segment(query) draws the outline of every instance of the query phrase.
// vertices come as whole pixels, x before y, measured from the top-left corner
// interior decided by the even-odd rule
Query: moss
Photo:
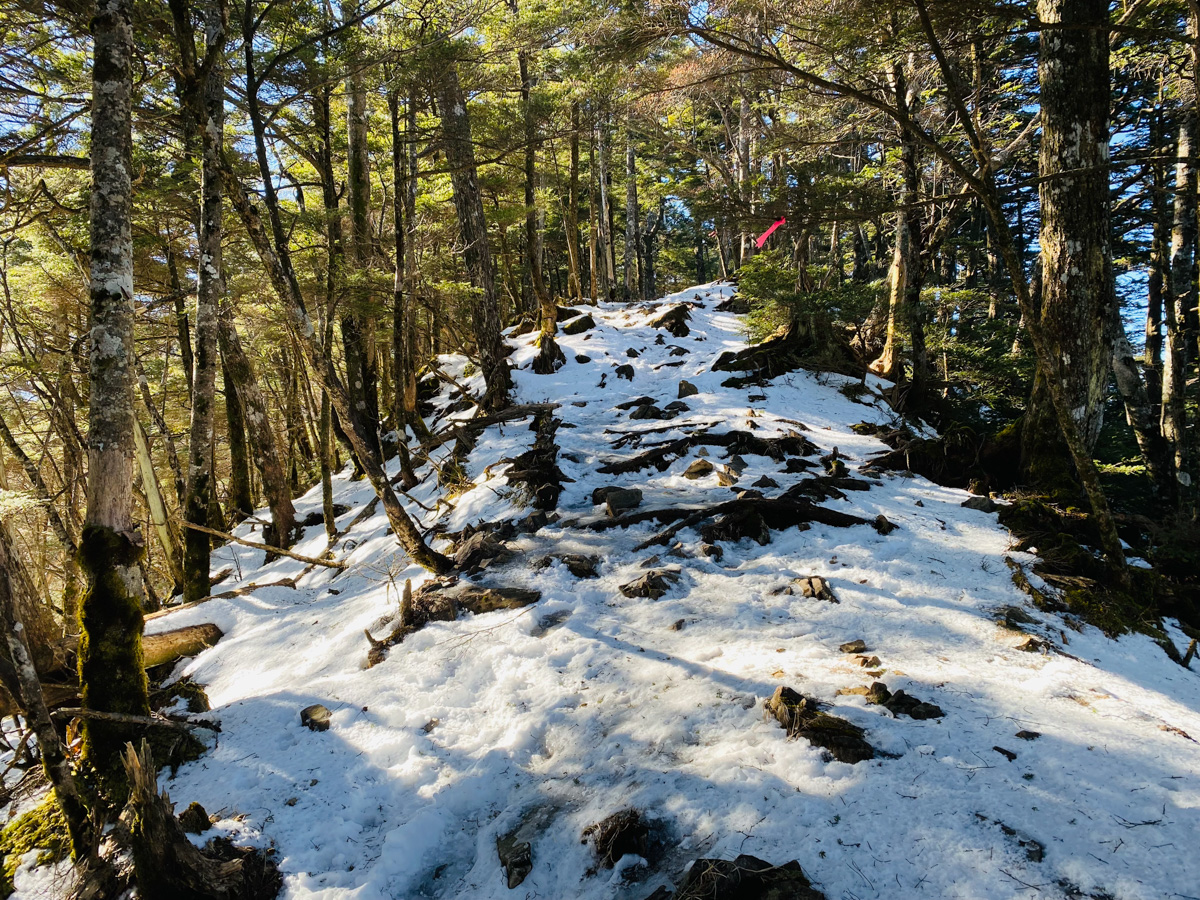
[[[184,700],[188,713],[195,713],[207,712],[211,710],[211,705],[203,686],[186,678],[175,682],[160,690],[155,691],[152,698],[152,704],[156,710],[170,706],[177,700]]]
[[[102,526],[89,526],[84,529],[80,546],[80,560],[89,584],[80,608],[79,674],[84,708],[146,717],[150,711],[141,640],[144,624],[141,599],[120,574],[136,565],[144,550],[127,536]],[[101,790],[115,799],[123,799],[123,773],[119,755],[125,743],[135,736],[130,726],[107,722],[83,720],[83,760],[95,770]]]
[[[37,861],[39,865],[49,864],[66,858],[70,851],[70,842],[65,820],[53,795],[49,793],[42,803],[17,818],[0,833],[0,853],[3,857],[2,873],[0,877],[0,897],[8,897],[14,889],[13,879],[23,857],[32,850],[41,851]]]

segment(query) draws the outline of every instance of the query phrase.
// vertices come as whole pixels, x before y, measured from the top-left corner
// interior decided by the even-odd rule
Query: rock
[[[664,407],[664,411],[671,414],[673,416],[690,411],[690,407],[686,404],[678,400],[669,403]]]
[[[839,602],[828,583],[825,579],[819,576],[809,576],[796,579],[793,583],[800,588],[803,597],[819,599],[834,603]]]
[[[630,598],[641,597],[657,600],[667,593],[672,585],[679,580],[679,574],[668,569],[652,570],[634,581],[620,586],[620,590],[625,596]]]
[[[669,352],[669,357],[679,357],[690,354],[690,351],[686,348],[678,346],[672,346]]]
[[[885,536],[900,527],[887,519],[884,515],[879,514],[873,522],[873,526],[878,533]]]
[[[735,860],[697,859],[680,881],[674,893],[660,887],[648,900],[774,900],[825,900],[824,894],[813,888],[796,860],[777,866],[752,856],[740,855]]]
[[[943,717],[944,713],[940,708],[933,704],[923,702],[907,694],[902,690],[892,693],[883,682],[876,681],[872,685],[867,695],[867,703],[883,706],[896,715],[905,715],[917,720]]]
[[[641,355],[633,348],[627,348],[626,354],[628,358],[637,358]]]
[[[1038,639],[1034,637],[1028,637],[1025,641],[1018,645],[1016,649],[1027,652],[1043,652],[1048,650],[1052,647],[1049,643]]]
[[[623,378],[632,381],[634,376],[634,370],[632,366],[626,364],[617,367],[615,373],[618,378]]]
[[[1038,739],[1041,735],[1040,733],[1026,730],[1023,730],[1016,733],[1015,737],[1023,740],[1030,741]]]
[[[697,457],[708,457],[710,456],[709,452],[706,448],[702,447],[697,450]]]
[[[847,721],[820,711],[818,701],[804,696],[792,689],[781,685],[765,703],[765,715],[776,720],[786,729],[789,738],[802,737],[814,745],[827,750],[837,760],[851,764],[875,758],[875,751],[864,739],[864,730]]]
[[[808,469],[815,468],[815,463],[806,459],[793,457],[786,460],[784,472],[787,474],[802,474]]]
[[[577,354],[575,357],[575,361],[580,364],[585,364],[592,362],[591,357],[581,354]]]
[[[593,505],[601,505],[607,503],[608,494],[626,489],[615,486],[606,486],[594,489],[591,495],[591,501]]]
[[[580,310],[571,307],[559,306],[556,310],[556,322],[560,323],[574,319],[583,314]]]
[[[993,513],[998,509],[997,505],[990,497],[984,496],[973,496],[960,504],[961,507],[987,513]]]
[[[729,459],[727,466],[739,475],[743,473],[748,466],[748,464],[744,458],[738,454],[733,454]]]
[[[678,387],[678,391],[677,395],[678,399],[682,399],[691,396],[697,395],[699,392],[698,388],[693,384],[685,380],[681,380]]]
[[[841,644],[838,649],[844,653],[853,654],[864,653],[867,649],[867,645],[861,638],[856,640]]]
[[[645,858],[650,855],[651,842],[649,825],[637,809],[627,809],[613,814],[597,823],[587,826],[582,833],[583,842],[590,843],[599,863],[606,868],[611,868],[625,855],[635,855]]]
[[[1018,631],[1025,631],[1022,626],[1036,624],[1038,621],[1018,606],[1005,606],[996,611],[999,615],[997,620],[999,624],[1011,630]]]
[[[642,396],[614,405],[614,409],[625,411],[639,407],[654,404],[654,398],[649,396]]]
[[[641,504],[643,497],[641,489],[631,488],[633,489],[619,489],[609,492],[605,499],[608,515],[613,518],[619,517],[622,513],[635,508]]]
[[[714,465],[707,460],[699,459],[690,464],[683,474],[684,477],[693,480],[701,478],[711,474],[714,470]]]
[[[862,668],[871,669],[875,669],[881,667],[882,663],[878,656],[874,656],[858,655],[855,660]]]
[[[497,537],[491,530],[481,529],[460,542],[455,550],[454,557],[456,568],[468,574],[510,561],[516,554],[514,550]]]
[[[300,716],[302,725],[314,731],[325,731],[330,728],[331,720],[331,711],[319,703],[302,709]]]
[[[573,401],[571,405],[578,408],[583,408],[588,405],[587,401]]]
[[[686,624],[686,620],[681,618],[672,623],[669,629],[677,632],[683,630]]]
[[[753,489],[740,489],[736,487],[731,487],[735,492],[736,499],[764,499],[764,496],[761,491]]]
[[[587,579],[599,577],[596,568],[599,562],[599,558],[595,556],[587,556],[575,554],[567,554],[560,557],[561,560],[571,574],[576,578]]]
[[[664,419],[668,417],[664,411],[653,405],[648,404],[637,408],[631,414],[629,418],[633,420]]]
[[[718,561],[722,559],[725,551],[720,546],[708,543],[701,543],[701,552],[704,556]]]
[[[211,824],[208,813],[198,802],[193,802],[177,817],[184,832],[192,834],[202,834],[210,828]]]
[[[538,638],[544,637],[548,632],[561,625],[571,616],[571,612],[566,610],[550,613],[537,619],[535,625],[531,630],[531,636]]]
[[[507,880],[507,885],[510,890],[519,886],[533,869],[531,845],[529,841],[519,839],[516,832],[496,839],[497,853]]]
[[[739,474],[729,466],[723,466],[717,470],[718,483],[722,486],[729,487],[737,483],[739,479]]]
[[[660,555],[652,555],[640,561],[637,565],[641,568],[651,568],[658,565],[661,562]]]
[[[675,305],[651,321],[649,325],[656,328],[664,328],[675,337],[685,337],[691,332],[686,323],[690,317],[687,305],[681,303]]]
[[[760,512],[753,509],[743,509],[730,512],[720,516],[711,523],[701,527],[700,532],[703,541],[713,544],[720,542],[736,542],[744,538],[749,538],[764,546],[771,542],[770,530]]]
[[[773,479],[768,476],[764,475],[756,481],[752,483],[752,487],[756,488],[767,489],[779,488],[780,485]]]
[[[593,318],[588,314],[584,314],[565,322],[561,327],[562,333],[566,335],[577,335],[595,328],[596,324]]]

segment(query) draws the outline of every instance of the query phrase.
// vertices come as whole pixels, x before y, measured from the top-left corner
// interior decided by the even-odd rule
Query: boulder
[[[699,459],[690,464],[683,474],[685,478],[695,480],[706,476],[710,474],[714,471],[714,465],[707,460]]]
[[[331,711],[321,704],[315,704],[301,710],[300,716],[302,725],[314,731],[326,731],[330,728],[331,720]]]
[[[668,418],[668,415],[661,409],[651,404],[637,407],[630,415],[630,420],[639,420],[662,419]]]
[[[935,705],[923,702],[907,694],[902,689],[892,693],[883,682],[876,681],[871,686],[866,696],[868,704],[882,705],[896,715],[905,715],[918,720],[944,717],[944,712]]]
[[[634,376],[634,370],[632,366],[626,364],[617,367],[615,373],[618,378],[623,378],[632,381]]]
[[[868,648],[865,642],[860,639],[844,643],[839,646],[839,650],[844,653],[851,654],[858,654],[866,652]]]
[[[631,854],[645,858],[650,855],[650,829],[647,822],[637,809],[627,809],[612,814],[600,821],[586,827],[582,834],[584,842],[590,843],[599,864],[611,869],[623,856]]]
[[[990,497],[984,496],[973,496],[959,504],[964,508],[989,513],[993,513],[998,509],[997,505]]]
[[[627,511],[637,507],[642,503],[643,495],[640,489],[632,488],[630,489],[618,489],[607,493],[605,500],[608,515],[614,519]]]
[[[678,387],[678,391],[677,395],[678,399],[683,399],[687,397],[697,395],[699,392],[698,388],[693,384],[685,380],[681,380]]]
[[[740,855],[731,861],[716,859],[697,859],[678,883],[674,893],[662,886],[645,900],[750,900],[825,900],[824,895],[813,887],[796,860],[776,866],[754,856]]]
[[[672,585],[679,580],[679,573],[668,569],[650,570],[639,578],[620,587],[621,593],[630,598],[642,597],[657,600],[667,593]]]
[[[587,314],[583,314],[567,321],[561,325],[561,332],[566,335],[577,335],[595,328],[596,324],[593,318]]]

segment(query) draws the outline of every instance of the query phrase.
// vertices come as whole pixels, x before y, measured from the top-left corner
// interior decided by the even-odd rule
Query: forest
[[[978,896],[1187,897],[1200,868],[1156,848],[1194,828],[1200,739],[1200,523],[1200,2],[1196,0],[777,0],[571,0],[538,4],[517,0],[0,0],[0,749],[4,896],[190,898],[504,896],[523,881],[533,897],[697,898]],[[996,766],[1019,765],[986,731],[878,733],[871,715],[929,730],[965,713],[955,664],[987,681],[988,720],[1028,721],[1019,750],[1065,772],[1098,743],[1126,753],[1058,790],[1063,810],[1144,770],[1160,801],[1095,800],[1127,841],[1123,874],[1095,872],[1082,841],[979,811],[940,847],[983,829],[1018,862],[982,875],[956,855],[932,884],[847,842],[799,854],[818,829],[783,796],[823,792],[782,769],[881,760],[900,798],[949,743]],[[642,749],[663,767],[629,775],[611,722],[566,681],[657,704],[667,688],[626,663],[628,652],[659,653],[713,690],[658,715],[702,716],[692,732],[665,732]],[[731,788],[719,823],[699,814],[721,755],[752,758],[760,746],[693,736],[715,728],[756,728],[787,744],[748,783],[784,797],[743,822]],[[524,773],[571,758],[587,791],[536,802],[487,759],[501,748]],[[370,849],[304,856],[361,780],[389,785],[378,810],[338,813]],[[360,771],[359,706],[408,743]],[[305,745],[330,726],[350,748],[338,762],[254,742],[273,729]],[[589,725],[555,749],[555,706],[525,695],[564,692]],[[316,801],[270,781],[293,763],[346,795]],[[914,815],[930,827],[971,790],[947,784]],[[1100,695],[1135,703],[1146,734],[1096,705]],[[1035,658],[1061,680],[1016,694]],[[158,783],[205,798],[178,816]],[[501,726],[507,708],[540,744],[528,749]],[[749,857],[737,841],[787,816]],[[418,756],[440,760],[440,777],[401,769]],[[903,829],[882,838],[895,857],[912,851]],[[769,724],[732,725],[757,699]],[[507,667],[536,658],[544,668],[517,678]],[[810,630],[758,636],[786,619]],[[1030,769],[1003,790],[1037,789]],[[813,674],[819,646],[839,646]],[[444,845],[424,847],[421,821]]]

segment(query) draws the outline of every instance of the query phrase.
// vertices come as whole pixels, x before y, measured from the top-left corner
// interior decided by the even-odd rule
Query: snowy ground
[[[680,476],[694,457],[613,479],[595,472],[602,463],[639,452],[610,446],[622,432],[665,424],[630,419],[614,405],[642,395],[673,402],[681,377],[700,387],[666,439],[699,422],[779,436],[801,421],[823,453],[837,446],[853,471],[883,444],[849,430],[856,422],[891,422],[890,410],[872,394],[857,403],[836,389],[850,379],[799,372],[762,389],[724,390],[710,365],[720,352],[745,346],[741,318],[713,309],[731,289],[711,284],[660,301],[695,300],[689,335],[679,339],[647,325],[651,310],[602,304],[595,330],[560,340],[569,362],[553,377],[531,374],[531,337],[513,338],[519,401],[558,401],[560,466],[572,479],[559,501],[560,522],[517,541],[528,553],[490,578],[544,593],[536,606],[432,625],[393,649],[384,663],[367,671],[365,629],[396,608],[403,579],[425,577],[400,552],[380,511],[334,548],[351,569],[310,571],[297,589],[269,588],[153,620],[152,631],[211,620],[226,631],[222,642],[179,669],[205,685],[223,730],[213,751],[165,784],[179,808],[197,799],[240,841],[276,846],[288,898],[643,898],[695,858],[752,854],[778,864],[795,858],[830,899],[1112,896],[1124,900],[1200,896],[1200,676],[1179,667],[1144,635],[1112,641],[1029,608],[1004,565],[1011,538],[990,514],[960,508],[968,494],[900,474],[825,506],[900,525],[885,537],[869,526],[776,531],[771,544],[727,544],[720,563],[701,556],[697,532],[683,531],[682,579],[659,601],[625,598],[617,588],[644,573],[635,545],[657,531],[655,523],[596,533],[579,525],[604,513],[589,502],[592,488],[612,483],[643,488],[646,507],[732,498],[712,475],[694,482]],[[826,701],[890,757],[848,766],[763,719],[762,703],[781,683]],[[488,429],[469,462],[477,486],[438,512],[446,528],[520,515],[497,461],[528,449],[534,437],[526,420]],[[630,806],[651,816],[668,849],[641,880],[630,884],[596,864],[580,833],[588,824]],[[942,719],[913,721],[839,692],[874,680],[839,644],[860,637],[880,660],[886,684],[943,707]],[[213,565],[237,567],[223,588],[295,576],[305,566],[244,547],[225,547]],[[494,843],[524,820],[533,832],[533,871],[517,890],[508,891]],[[1057,651],[1033,654],[1015,649],[1026,636],[996,625],[997,607],[1024,606]],[[551,551],[599,555],[601,578],[578,581],[560,562],[536,572],[529,563]],[[841,600],[838,604],[773,592],[802,575],[823,575]],[[372,499],[371,489],[342,475],[335,483],[343,527]],[[742,486],[767,473],[785,487],[799,479],[766,457],[748,456]],[[331,730],[315,734],[300,725],[299,710],[315,702],[334,711]],[[315,556],[325,549],[324,529],[316,525],[295,550]],[[431,508],[438,493],[431,477],[413,496]],[[319,489],[298,502],[301,514],[320,509]],[[1029,860],[1028,838],[1044,845],[1044,861]],[[427,528],[436,518],[409,504]],[[462,360],[442,359],[460,377]],[[633,366],[632,382],[613,370]]]

